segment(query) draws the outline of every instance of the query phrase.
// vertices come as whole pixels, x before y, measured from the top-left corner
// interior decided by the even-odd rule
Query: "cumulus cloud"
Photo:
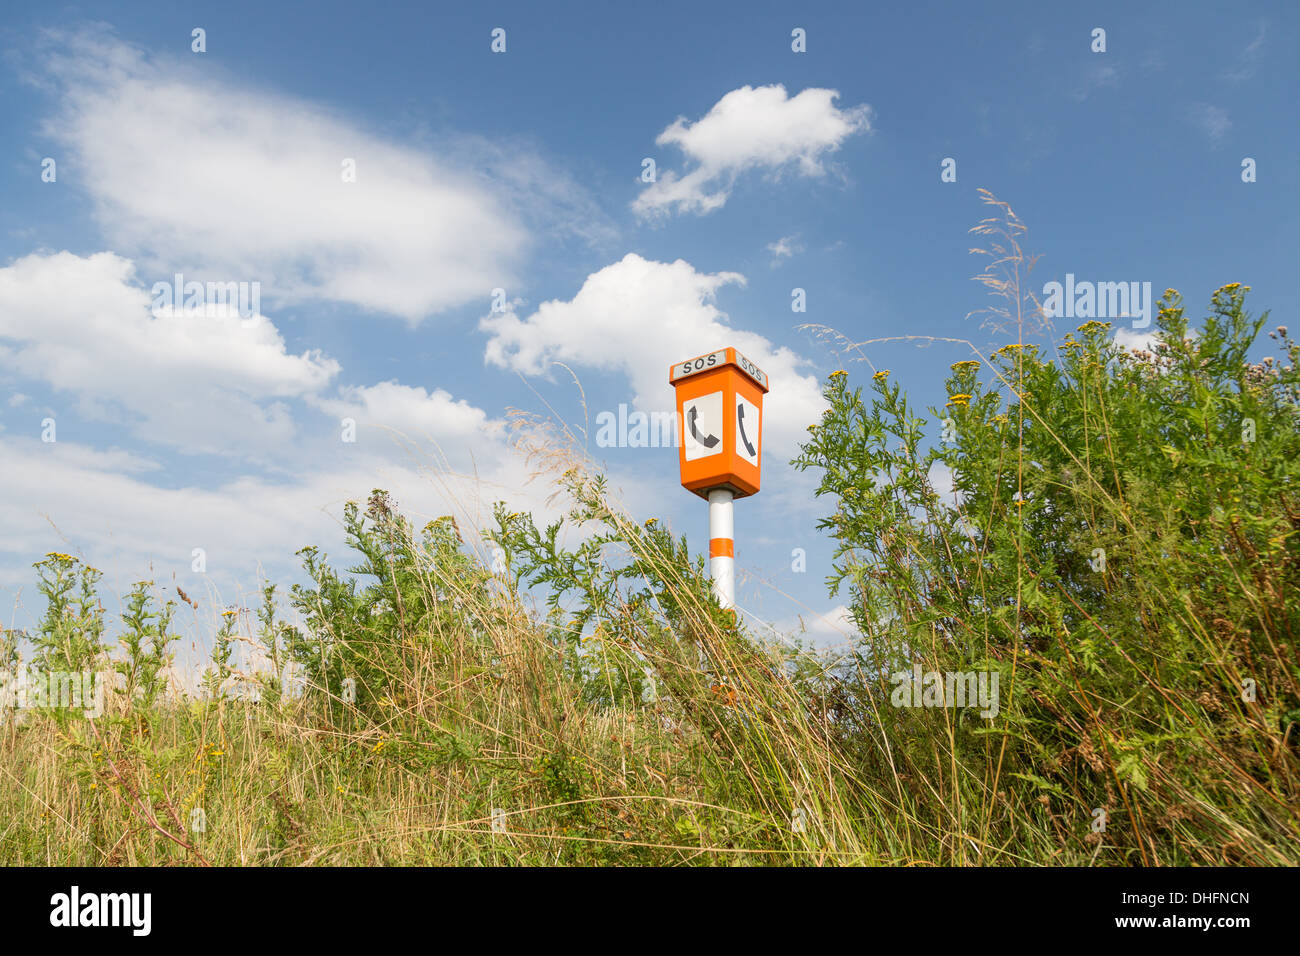
[[[638,407],[647,410],[673,410],[673,396],[666,379],[671,363],[727,345],[736,347],[770,376],[771,390],[764,400],[764,452],[788,457],[806,435],[806,427],[819,419],[826,406],[815,374],[801,372],[810,363],[786,347],[778,347],[762,335],[734,327],[714,302],[717,291],[727,285],[744,283],[744,277],[733,272],[700,273],[682,259],[666,264],[631,254],[589,276],[573,299],[544,301],[534,313],[522,318],[513,311],[484,318],[480,327],[490,335],[486,350],[487,362],[528,374],[548,374],[554,361],[627,375]]]
[[[668,169],[633,202],[633,211],[642,216],[679,212],[708,213],[724,205],[738,176],[747,171],[760,170],[776,175],[789,171],[808,178],[824,175],[824,156],[839,149],[848,137],[870,129],[870,107],[863,105],[841,110],[834,105],[840,94],[831,89],[809,88],[790,98],[782,84],[758,87],[745,86],[725,94],[705,116],[692,124],[681,116],[655,139],[658,146],[678,146],[695,165],[685,176]]]
[[[521,172],[495,155],[490,168],[515,170],[507,183],[421,149],[383,138],[310,102],[249,87],[179,61],[148,57],[105,31],[48,34],[40,79],[57,94],[61,107],[43,131],[68,152],[69,181],[87,190],[108,244],[154,271],[182,270],[203,281],[261,281],[264,294],[280,302],[332,300],[413,320],[489,295],[491,288],[510,286],[529,237],[516,205],[522,175],[526,181],[568,182],[561,176],[541,176],[531,158]],[[553,185],[544,196],[553,207],[574,201],[574,191]],[[343,182],[344,160],[355,160],[356,182]]]
[[[337,397],[314,399],[313,404],[339,420],[350,419],[362,430],[372,428],[387,433],[395,448],[415,446],[436,455],[438,462],[461,467],[499,459],[506,448],[506,424],[503,420],[489,418],[487,412],[439,388],[431,391],[390,381],[370,386],[349,386],[341,389]]]
[[[245,321],[231,309],[199,315],[169,308],[152,311],[152,296],[136,280],[134,262],[107,251],[84,257],[65,252],[29,254],[0,270],[0,368],[76,396],[79,411],[88,418],[123,423],[142,438],[193,452],[265,449],[290,439],[294,428],[283,400],[319,391],[340,371],[338,363],[315,350],[292,356],[274,326],[261,315]]]
[[[152,575],[162,583],[173,571],[188,594],[228,602],[248,599],[259,566],[275,577],[294,573],[296,548],[316,543],[337,554],[341,505],[378,487],[386,487],[417,524],[450,512],[473,547],[499,499],[551,521],[558,514],[547,485],[530,483],[533,469],[511,449],[504,423],[442,389],[427,390],[394,382],[334,387],[340,364],[314,351],[292,356],[269,318],[151,309],[152,295],[137,282],[132,261],[108,252],[83,257],[61,252],[31,254],[0,270],[0,372],[36,381],[77,398],[76,410],[57,408],[57,441],[41,441],[40,413],[23,403],[6,403],[3,413],[22,427],[0,429],[0,586],[16,591],[31,584],[30,561],[51,549],[80,554],[107,572],[106,593],[124,594],[133,580]],[[102,432],[82,427],[85,418],[116,421],[148,441],[150,451],[94,447]],[[177,480],[174,451],[220,454],[223,477]],[[321,415],[356,418],[357,441],[341,442],[336,420],[321,428]],[[208,573],[196,576],[189,565],[194,547],[207,552]],[[398,438],[438,442],[437,455]],[[300,431],[297,412],[311,424]]]

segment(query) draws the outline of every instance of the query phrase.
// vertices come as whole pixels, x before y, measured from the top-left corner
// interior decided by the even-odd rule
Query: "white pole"
[[[734,607],[734,547],[733,492],[728,489],[713,489],[708,492],[710,540],[710,571],[714,593],[723,608],[730,609]]]

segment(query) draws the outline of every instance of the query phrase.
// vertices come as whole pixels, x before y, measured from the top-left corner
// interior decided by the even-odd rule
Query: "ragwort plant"
[[[1283,358],[1252,363],[1247,357],[1267,318],[1245,312],[1245,288],[1235,283],[1215,291],[1206,321],[1193,331],[1176,292],[1164,293],[1150,348],[1125,349],[1112,337],[1109,323],[1089,320],[1044,357],[1042,347],[1022,341],[953,365],[945,384],[949,402],[923,418],[885,371],[874,374],[868,395],[835,372],[824,389],[830,406],[796,463],[823,469],[819,492],[836,503],[823,525],[838,541],[831,591],[847,587],[862,635],[843,693],[860,702],[855,719],[837,723],[841,741],[875,774],[896,776],[900,805],[939,840],[944,860],[1002,862],[1021,856],[1065,862],[1295,864],[1300,838],[1298,605],[1300,422],[1297,407],[1297,345],[1279,328]],[[926,671],[997,673],[1001,712],[989,720],[974,707],[897,707],[894,690],[915,665]],[[922,450],[931,421],[943,425],[946,439]],[[939,495],[933,476],[950,473],[952,494]]]

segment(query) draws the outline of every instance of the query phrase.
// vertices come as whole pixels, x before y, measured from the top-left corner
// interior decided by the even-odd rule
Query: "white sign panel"
[[[691,461],[723,453],[723,391],[717,391],[683,402],[684,455],[686,460]]]
[[[678,364],[673,367],[670,377],[670,382],[675,382],[683,378],[702,372],[722,367],[726,361],[726,350],[718,350],[718,351],[690,360]]]
[[[765,373],[737,351],[736,356],[737,363],[740,369],[761,385],[764,389],[768,388],[768,379]]]
[[[755,405],[737,393],[736,398],[736,454],[757,467],[759,464],[759,452],[761,428],[761,410]]]

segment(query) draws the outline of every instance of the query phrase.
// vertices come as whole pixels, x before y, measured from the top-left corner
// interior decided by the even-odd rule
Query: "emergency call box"
[[[681,485],[705,499],[711,489],[729,488],[737,498],[758,493],[760,486],[763,395],[769,391],[768,375],[733,348],[725,348],[672,365],[668,381],[675,387],[677,411]]]

